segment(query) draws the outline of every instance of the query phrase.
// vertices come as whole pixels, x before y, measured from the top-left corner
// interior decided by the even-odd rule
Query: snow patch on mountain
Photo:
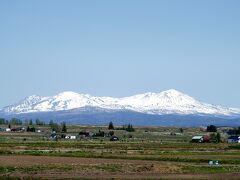
[[[205,103],[198,101],[193,98],[174,89],[170,89],[159,93],[150,93],[152,92],[122,98],[102,97],[95,97],[88,94],[81,94],[69,91],[60,93],[57,95],[49,97],[43,97],[34,95],[28,97],[16,104],[10,106],[4,107],[1,111],[5,113],[19,113],[42,112],[47,112],[69,110],[79,108],[90,107],[94,107],[107,109],[112,110],[130,110],[143,113],[152,114],[200,114],[223,115],[231,115],[240,114],[240,109],[234,108],[227,108],[210,104]]]

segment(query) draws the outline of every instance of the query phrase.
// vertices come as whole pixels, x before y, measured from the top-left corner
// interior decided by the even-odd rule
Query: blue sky
[[[146,92],[158,92],[172,88],[179,90],[205,102],[234,107],[240,107],[240,85],[239,81],[240,55],[240,0],[203,0],[199,1],[187,0],[122,0],[112,1],[100,0],[71,1],[51,0],[31,1],[3,0],[0,3],[0,64],[1,70],[0,107],[11,104],[29,95],[36,94],[47,96],[56,94],[67,90],[99,96],[110,96],[121,97]]]

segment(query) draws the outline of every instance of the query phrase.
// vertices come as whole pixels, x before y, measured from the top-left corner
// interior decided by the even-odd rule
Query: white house
[[[76,136],[71,135],[70,138],[71,139],[76,139]]]
[[[68,135],[64,137],[66,138],[64,139],[73,139],[73,140],[77,138],[75,135]]]

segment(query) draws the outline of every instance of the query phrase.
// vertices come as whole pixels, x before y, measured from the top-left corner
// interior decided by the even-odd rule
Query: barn
[[[194,136],[191,141],[191,142],[195,142],[202,143],[210,142],[210,137],[207,135],[202,135],[200,136]]]

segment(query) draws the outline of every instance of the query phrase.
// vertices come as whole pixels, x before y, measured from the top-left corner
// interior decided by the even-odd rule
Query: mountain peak
[[[174,89],[171,89],[161,92],[162,94],[173,95],[185,95],[185,94],[181,92]]]
[[[80,95],[78,93],[71,91],[65,91],[60,93],[56,96],[75,96]]]
[[[99,97],[91,96],[87,94],[81,94],[70,91],[62,92],[54,96],[50,97],[44,97],[33,95],[28,97],[16,104],[6,107],[2,109],[3,112],[12,113],[24,113],[35,112],[58,111],[69,110],[78,108],[93,107],[103,108],[111,110],[129,110],[143,113],[152,114],[218,114],[222,114],[226,115],[240,113],[240,110],[236,109],[231,109],[200,102],[189,96],[174,89],[170,89],[159,93],[150,93],[152,92],[121,98]]]
[[[37,99],[41,99],[42,97],[38,95],[33,95],[26,97],[25,100],[30,100]]]

